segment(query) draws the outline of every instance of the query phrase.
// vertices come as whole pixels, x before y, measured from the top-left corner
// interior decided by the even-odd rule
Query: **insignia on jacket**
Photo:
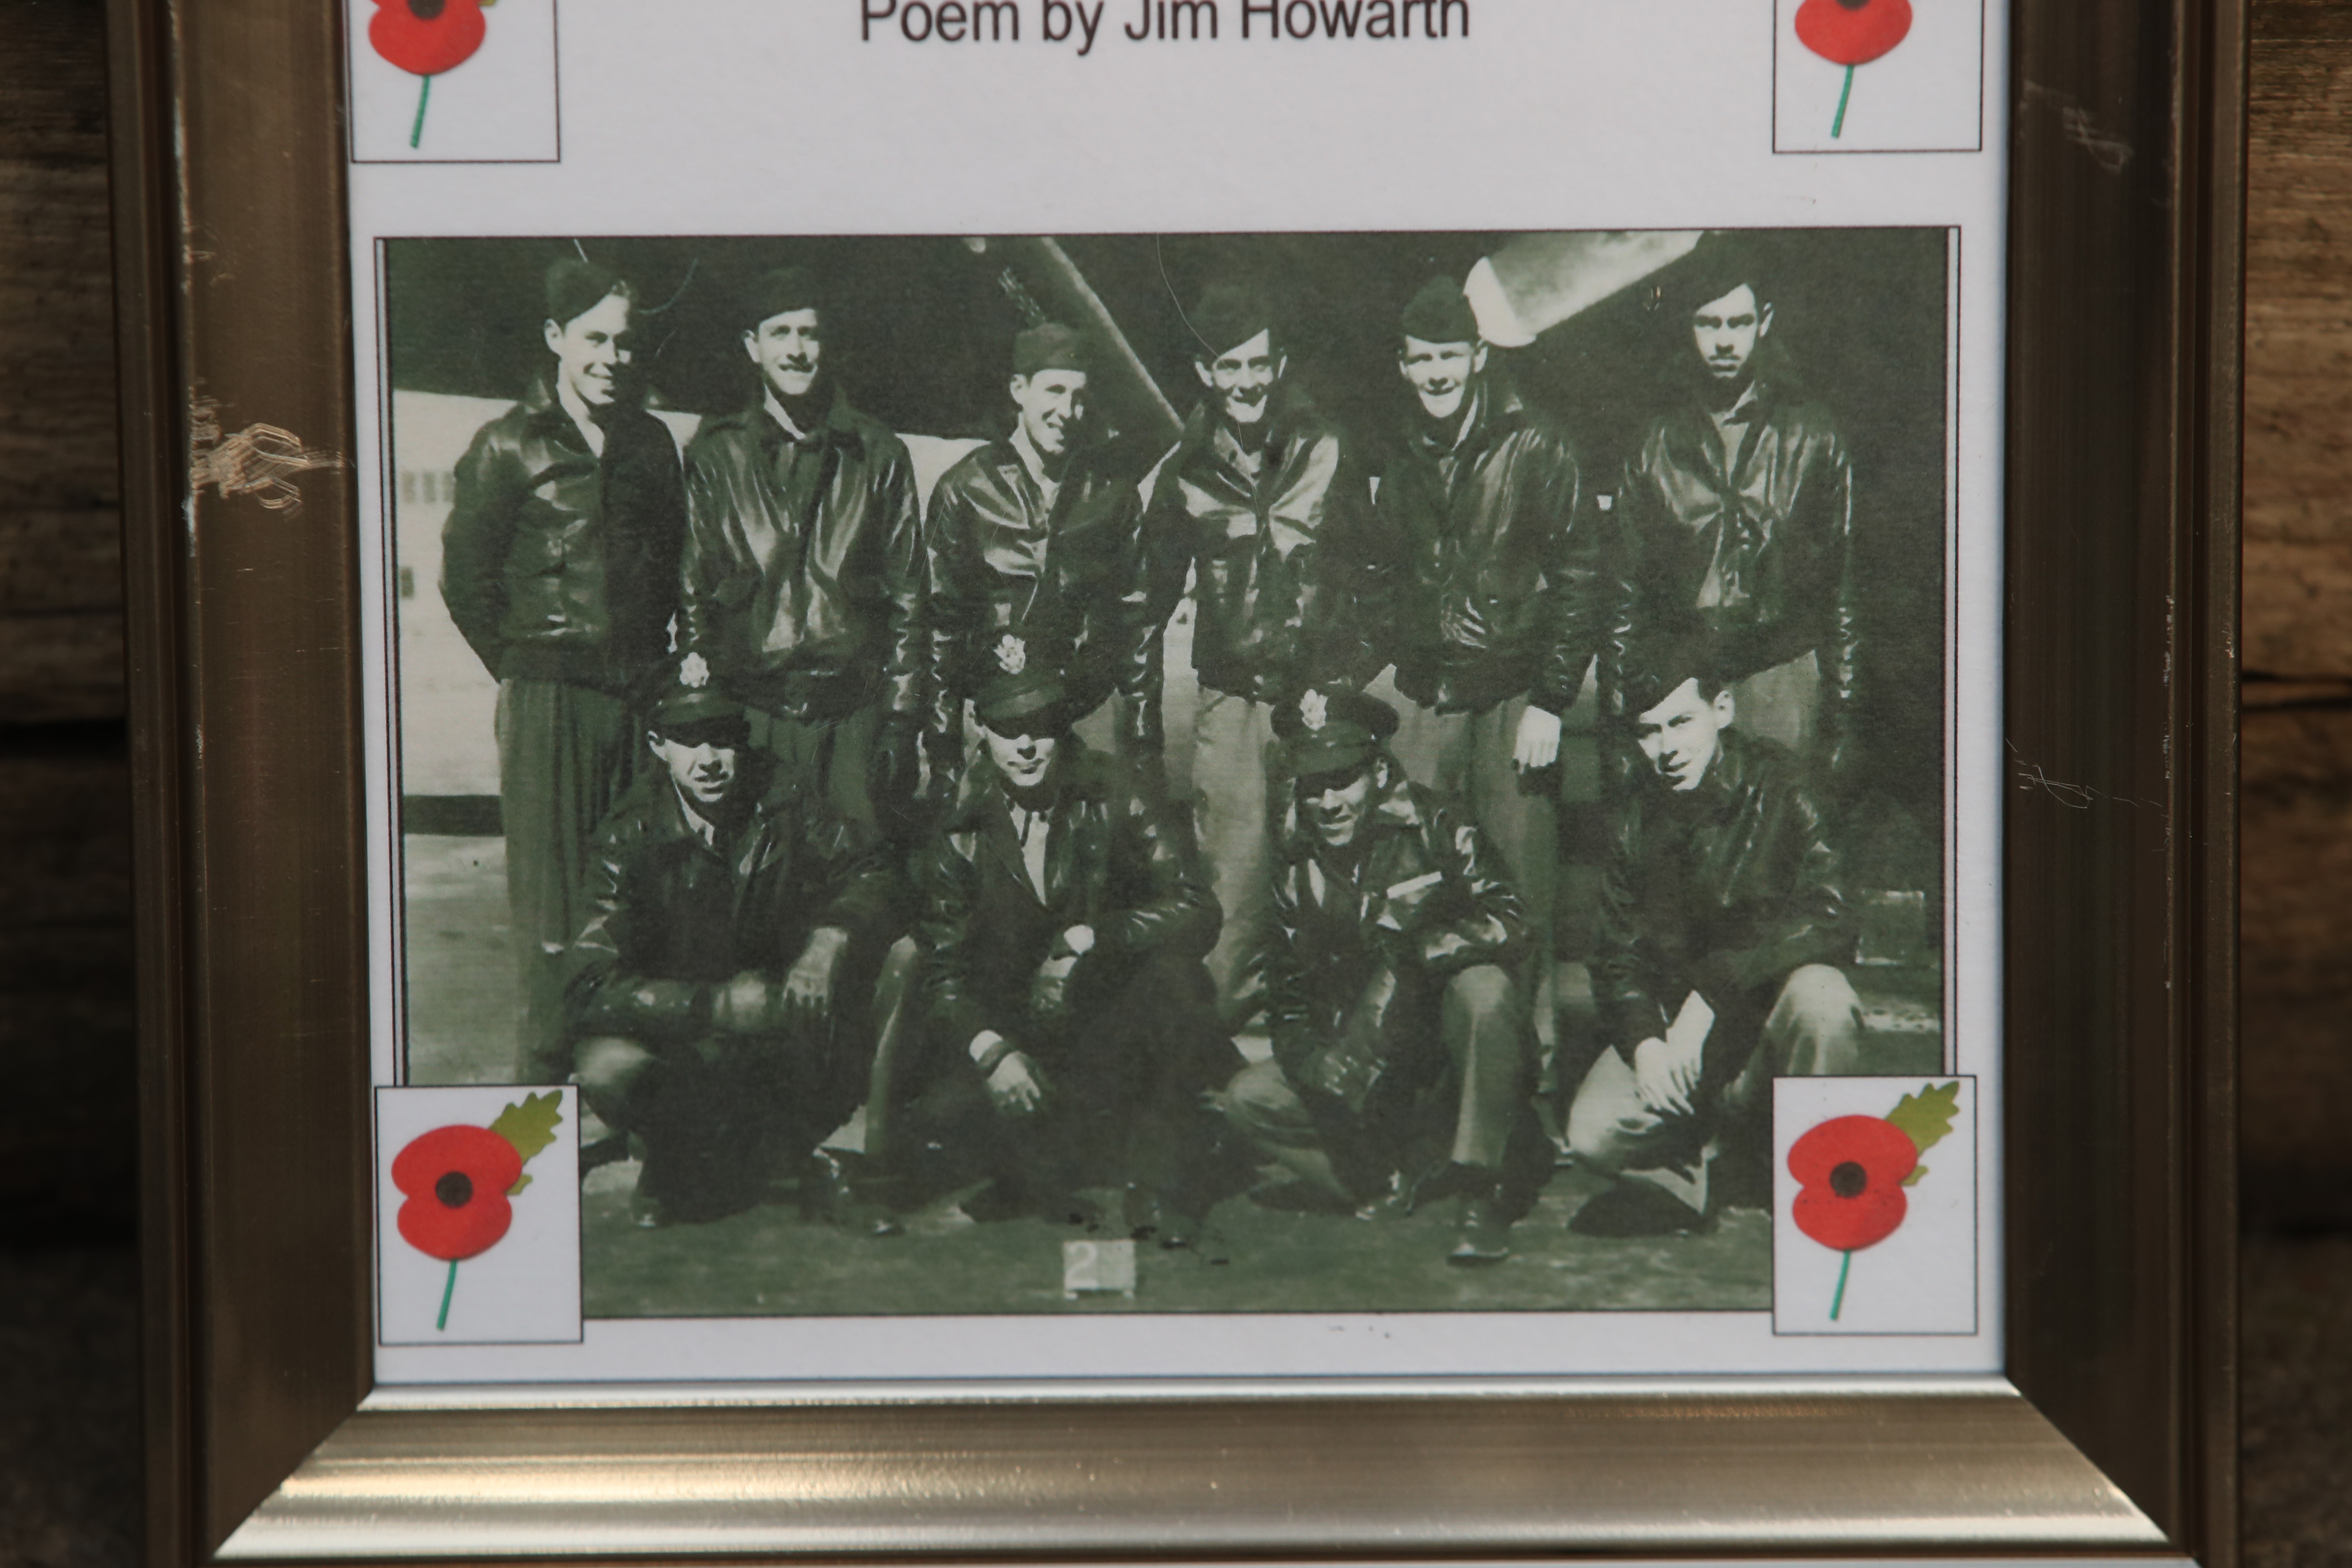
[[[1310,731],[1321,731],[1328,721],[1328,701],[1323,693],[1310,689],[1304,694],[1299,702],[1299,711],[1305,728]]]
[[[1024,670],[1027,658],[1024,640],[1008,633],[994,650],[997,660],[1005,674],[1017,676]]]

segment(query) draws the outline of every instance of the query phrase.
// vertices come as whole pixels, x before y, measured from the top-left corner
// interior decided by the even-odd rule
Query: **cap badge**
[[[1300,700],[1299,711],[1305,728],[1310,731],[1319,731],[1324,729],[1328,721],[1328,700],[1321,692],[1310,689]]]
[[[1024,672],[1027,660],[1025,643],[1021,637],[1007,634],[993,651],[999,665],[1007,675],[1017,676]]]

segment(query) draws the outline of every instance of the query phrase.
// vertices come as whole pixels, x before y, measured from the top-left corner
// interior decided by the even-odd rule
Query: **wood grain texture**
[[[119,495],[107,175],[103,18],[94,0],[0,0],[0,722],[121,717],[122,710]]]
[[[2340,1132],[2352,1110],[2352,927],[2344,910],[2352,881],[2352,0],[2263,0],[2256,8],[2249,186],[2243,660],[2248,673],[2242,760],[2243,1154],[2248,1218],[2256,1225],[2352,1225],[2352,1144]]]

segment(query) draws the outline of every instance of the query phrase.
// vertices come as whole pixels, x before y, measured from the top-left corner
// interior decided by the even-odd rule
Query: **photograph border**
[[[1689,1380],[1567,1394],[1471,1386],[1299,1397],[1242,1387],[1141,1401],[1129,1387],[1021,1400],[907,1391],[849,1405],[614,1399],[588,1408],[488,1391],[462,1409],[370,1398],[367,936],[359,615],[352,367],[340,17],[293,0],[110,0],[140,967],[150,1560],[693,1553],[1465,1556],[1502,1552],[2113,1552],[2235,1562],[2233,1102],[2238,386],[2246,37],[2244,0],[2022,0],[2013,8],[2007,454],[2004,1211],[2009,1379]],[[298,509],[237,491],[198,496],[197,396],[230,426],[296,432],[310,460]],[[1869,1457],[1869,1489],[1835,1460]]]
[[[394,585],[410,566],[400,560],[401,450],[392,348],[395,342],[390,271],[395,251],[441,243],[521,247],[572,242],[572,237],[379,232],[368,246],[369,271],[353,275],[354,298],[366,300],[381,345],[372,394],[357,400],[362,413],[372,405],[384,459],[371,480],[383,522],[375,543],[383,622],[382,678],[368,684],[383,712],[367,717],[383,748],[378,776],[363,784],[376,813],[366,838],[391,872],[390,902],[381,909],[390,972],[392,1079],[376,1086],[432,1087],[414,1078],[413,955],[408,806],[408,720],[403,698],[404,616],[436,616],[423,589],[405,610]],[[1711,236],[1743,237],[1936,234],[1943,239],[1944,299],[1941,312],[1939,549],[1942,623],[1937,657],[1942,755],[1936,856],[1940,881],[1936,955],[1939,1076],[1958,1072],[1959,864],[1968,853],[1989,854],[1988,834],[1969,835],[1962,826],[1957,692],[1961,679],[1962,500],[1967,486],[1960,458],[1968,374],[1962,363],[1965,236],[1958,222],[1804,226],[1734,225],[1705,231]],[[1523,1317],[1552,1314],[1699,1317],[1761,1314],[1769,1306],[1677,1305],[1572,1308],[1504,1306],[1417,1310],[1433,1315]],[[621,237],[634,243],[937,242],[929,235],[814,233],[787,237],[688,234]],[[591,1321],[776,1324],[868,1316],[857,1312],[745,1314],[682,1310],[642,1316],[592,1316]],[[1402,1316],[1406,1310],[1388,1308],[1269,1307],[1241,1304],[1231,1315],[1255,1317]],[[742,1379],[625,1375],[594,1379],[599,1386],[622,1388],[648,1384],[700,1390]],[[1003,1310],[966,1314],[877,1311],[874,1317],[969,1324],[1024,1315]],[[1378,1373],[1286,1373],[1287,1385],[1304,1391]],[[1153,1381],[1171,1389],[1216,1383],[1230,1373],[1160,1373]],[[1024,1375],[1017,1381],[1032,1388],[1083,1384],[1092,1374]],[[408,1377],[395,1386],[404,1389],[466,1385],[464,1379]],[[1266,237],[1249,231],[1203,231],[1183,238],[1250,241]],[[1425,231],[1368,229],[1336,232],[1377,239],[1416,236]],[[1160,1315],[1196,1321],[1225,1314],[1188,1308]],[[1069,232],[1049,237],[1098,240],[1136,237]],[[615,237],[582,234],[576,241],[592,246]],[[1572,1375],[1608,1380],[1626,1375],[1583,1371]],[[1696,1375],[1750,1375],[1714,1368]],[[1984,592],[1982,574],[1968,586]]]

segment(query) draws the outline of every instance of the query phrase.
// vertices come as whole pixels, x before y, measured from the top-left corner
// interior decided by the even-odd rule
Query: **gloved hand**
[[[781,1022],[779,989],[775,982],[758,971],[745,970],[713,990],[710,1017],[711,1027],[719,1033],[740,1035],[772,1034],[778,1031]]]
[[[1395,968],[1385,965],[1373,974],[1342,1024],[1337,1037],[1308,1057],[1304,1074],[1306,1087],[1339,1100],[1352,1112],[1361,1115],[1387,1070],[1385,1057],[1389,1025],[1402,986]]]
[[[1085,954],[1093,949],[1095,938],[1091,926],[1078,925],[1063,931],[1032,979],[1030,1014],[1038,1026],[1051,1033],[1059,1033],[1070,1020],[1069,989],[1071,978]]]

